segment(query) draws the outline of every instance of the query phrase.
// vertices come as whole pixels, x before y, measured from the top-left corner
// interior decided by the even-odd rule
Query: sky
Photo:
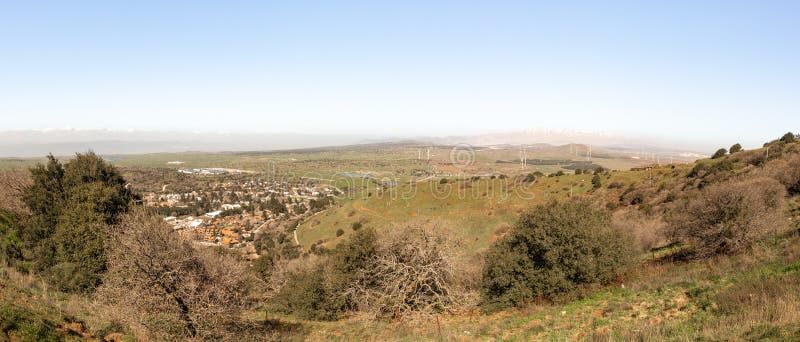
[[[535,128],[559,128],[630,133],[685,140],[700,139],[756,145],[800,127],[800,1],[281,1],[0,1],[0,130],[60,128],[90,128],[232,132],[281,132],[320,134],[367,134],[395,136],[466,134]]]

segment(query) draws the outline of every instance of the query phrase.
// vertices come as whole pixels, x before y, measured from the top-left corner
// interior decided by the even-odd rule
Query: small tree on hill
[[[737,144],[732,145],[729,150],[730,154],[733,154],[742,151],[742,147],[739,143],[735,143]]]
[[[592,178],[591,182],[593,186],[593,189],[598,189],[602,187],[602,181],[601,177],[597,174],[595,174]]]
[[[711,158],[713,159],[717,159],[723,157],[727,154],[727,150],[723,148],[721,148],[715,152],[712,156]]]
[[[791,132],[789,132],[782,136],[783,137],[779,140],[782,142],[786,143],[790,143],[795,141],[795,135]]]

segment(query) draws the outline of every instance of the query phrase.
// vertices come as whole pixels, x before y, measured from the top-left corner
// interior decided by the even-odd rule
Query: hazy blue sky
[[[524,1],[252,1],[161,1],[2,1],[0,9],[0,130],[57,127],[134,129],[179,129],[221,131],[387,134],[396,135],[443,134],[544,127],[633,132],[688,139],[703,135],[722,141],[762,142],[789,130],[800,130],[800,1]]]

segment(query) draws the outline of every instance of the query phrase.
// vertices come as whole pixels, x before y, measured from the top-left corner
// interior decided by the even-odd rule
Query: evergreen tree
[[[46,165],[40,164],[31,169],[33,183],[25,189],[24,200],[31,211],[31,219],[23,234],[26,246],[30,250],[35,268],[49,276],[53,283],[63,290],[73,292],[90,290],[99,284],[101,275],[105,270],[104,244],[108,225],[116,223],[118,216],[127,210],[134,196],[126,189],[125,181],[119,172],[96,154],[90,153],[78,154],[71,160],[63,165],[51,155]]]

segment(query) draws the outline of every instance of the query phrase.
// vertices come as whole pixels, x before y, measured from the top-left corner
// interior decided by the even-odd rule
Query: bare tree
[[[680,205],[669,219],[672,229],[673,238],[688,245],[694,257],[700,258],[715,254],[731,254],[739,252],[748,247],[752,243],[781,228],[785,223],[783,203],[786,192],[781,184],[770,178],[736,179],[707,187],[695,197],[689,199]]]
[[[360,310],[374,313],[378,316],[393,316],[413,314],[428,314],[458,311],[469,306],[477,301],[477,282],[480,276],[480,267],[471,267],[465,256],[457,251],[463,250],[462,242],[452,232],[441,225],[417,222],[406,225],[396,226],[379,239],[377,253],[370,267],[362,270],[362,280],[351,285],[348,292],[355,296],[361,305]]]
[[[238,319],[240,312],[248,302],[248,295],[255,280],[239,262],[221,252],[207,249],[199,250],[175,233],[158,218],[150,215],[143,209],[138,209],[127,215],[111,234],[110,252],[108,258],[108,272],[97,295],[101,301],[114,305],[127,313],[122,318],[132,325],[144,327],[154,339],[199,338],[225,338],[227,326]]]

